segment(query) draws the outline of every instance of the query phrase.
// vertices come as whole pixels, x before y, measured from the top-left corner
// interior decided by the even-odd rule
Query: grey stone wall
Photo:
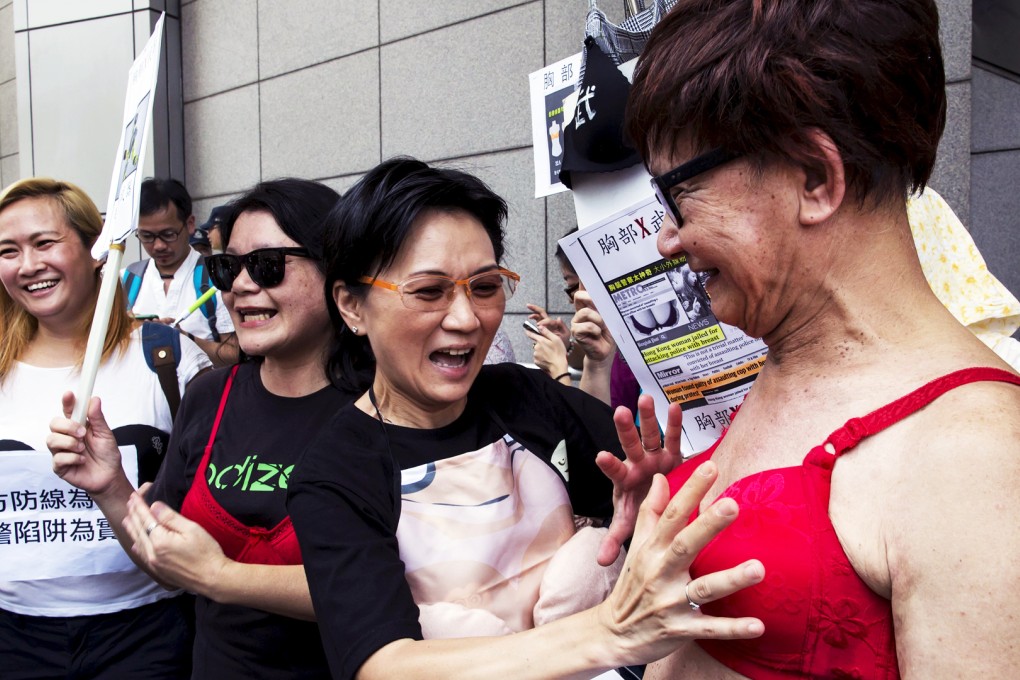
[[[971,206],[969,228],[990,269],[1016,296],[1020,297],[1020,78],[974,66],[972,89],[971,167],[970,180]]]
[[[970,186],[971,84],[971,37],[972,25],[970,0],[938,0],[941,33],[947,85],[946,91],[948,108],[945,132],[940,144],[938,157],[931,184],[949,203],[965,223],[970,212]]]
[[[18,125],[14,19],[13,3],[9,0],[0,4],[0,185],[5,186],[20,178],[19,159],[19,136]]]

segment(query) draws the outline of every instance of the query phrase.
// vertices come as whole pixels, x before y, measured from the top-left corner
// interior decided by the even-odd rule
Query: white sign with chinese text
[[[582,54],[579,53],[529,74],[532,118],[533,144],[535,167],[535,197],[539,198],[567,190],[558,177],[563,157],[562,132],[566,121],[574,110],[565,106],[564,99],[573,94],[578,84]]]
[[[68,484],[55,475],[52,469],[52,455],[47,451],[12,451],[0,453],[0,581],[24,581],[119,572],[134,568],[133,563],[121,546],[107,520],[88,494]],[[124,469],[130,481],[137,479],[137,454],[134,446],[120,447]]]
[[[165,12],[157,21],[152,34],[130,69],[119,145],[116,153],[106,211],[106,219],[102,233],[92,248],[92,256],[97,259],[102,259],[109,249],[110,244],[122,241],[137,227],[139,207],[139,194],[147,137],[150,133],[153,105],[159,67]]]
[[[663,225],[664,213],[657,200],[650,195],[627,208],[564,237],[560,243],[644,392],[653,395],[659,427],[664,427],[669,403],[678,402],[684,407],[684,422],[681,449],[686,457],[702,451],[718,439],[764,362],[767,349],[761,340],[748,337],[741,330],[716,320],[699,276],[690,270],[683,255],[666,260],[657,252],[657,236]]]

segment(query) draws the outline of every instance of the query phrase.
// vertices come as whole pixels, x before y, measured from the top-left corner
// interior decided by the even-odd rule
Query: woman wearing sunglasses
[[[162,582],[197,593],[194,678],[320,678],[329,676],[315,623],[299,550],[285,506],[286,491],[300,452],[326,421],[351,398],[327,379],[326,365],[338,350],[323,291],[324,282],[321,221],[339,197],[331,189],[310,181],[285,179],[262,183],[233,203],[221,227],[226,252],[206,258],[209,273],[230,311],[242,351],[252,360],[203,376],[184,399],[161,473],[145,497],[130,492],[110,448],[99,405],[91,405],[87,435],[66,421],[53,423],[54,468],[93,495],[141,566]]]
[[[379,165],[354,186],[327,219],[329,261],[326,290],[337,306],[329,308],[342,335],[341,379],[361,396],[340,411],[306,453],[292,480],[289,508],[297,530],[321,633],[334,678],[485,677],[555,677],[649,660],[674,648],[696,627],[702,637],[751,637],[761,630],[747,619],[706,619],[690,608],[681,590],[659,591],[657,576],[684,574],[686,561],[670,548],[698,494],[693,488],[660,526],[648,510],[641,543],[608,603],[600,606],[620,568],[618,535],[610,540],[595,563],[602,536],[582,518],[605,518],[613,511],[614,481],[618,512],[633,513],[653,473],[677,462],[664,458],[654,416],[642,436],[619,444],[609,406],[538,371],[513,364],[481,365],[520,277],[501,266],[506,204],[476,177],[409,159],[395,159]],[[755,562],[708,577],[696,585],[718,598],[761,578]],[[730,521],[731,500],[725,501],[700,524],[685,528],[678,539],[690,552]],[[664,480],[659,477],[653,499],[664,500]],[[713,474],[709,467],[695,485],[704,486]]]

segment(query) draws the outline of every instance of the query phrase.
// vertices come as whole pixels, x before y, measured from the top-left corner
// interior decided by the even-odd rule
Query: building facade
[[[476,172],[510,204],[508,265],[524,278],[504,323],[521,360],[530,360],[530,346],[519,327],[529,301],[562,313],[570,312],[552,253],[556,239],[575,224],[570,194],[534,199],[527,75],[581,49],[587,0],[183,0],[0,0],[0,179],[4,185],[24,175],[49,174],[80,183],[104,207],[120,123],[126,72],[161,10],[168,13],[162,102],[156,102],[156,134],[147,170],[184,179],[195,198],[198,220],[257,181],[290,175],[320,180],[342,192],[379,161],[402,153]],[[950,115],[932,183],[970,228],[991,269],[1015,294],[1020,292],[1020,76],[1010,60],[986,49],[975,56],[971,37],[985,25],[1002,26],[1020,3],[989,0],[939,0]],[[599,6],[615,19],[623,19],[623,0],[604,0]],[[997,18],[982,23],[991,4],[999,7]],[[988,37],[990,45],[1010,38]]]

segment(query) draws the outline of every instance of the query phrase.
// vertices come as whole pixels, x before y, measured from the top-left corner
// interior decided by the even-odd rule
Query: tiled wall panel
[[[321,178],[367,170],[379,162],[378,54],[372,50],[261,82],[261,113],[262,175],[267,178],[289,175],[312,178]]]
[[[200,198],[238,192],[258,182],[260,178],[259,111],[258,85],[253,84],[245,87],[202,99],[185,105],[185,126],[186,168],[189,188],[195,197]]]
[[[376,2],[365,2],[358,0],[259,0],[258,9],[259,50],[258,54],[260,77],[265,78],[313,65],[376,46],[378,39],[378,7]]]
[[[409,154],[426,159],[449,158],[511,148],[524,148],[530,141],[528,73],[542,67],[542,33],[533,29],[541,22],[541,4],[533,3],[384,46],[382,50],[382,155]]]

